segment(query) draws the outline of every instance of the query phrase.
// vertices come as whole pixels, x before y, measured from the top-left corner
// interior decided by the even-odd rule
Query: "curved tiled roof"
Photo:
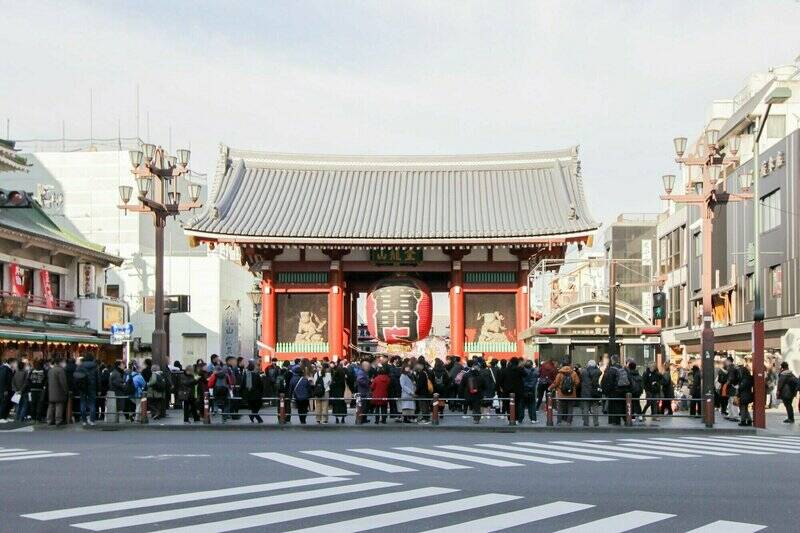
[[[231,238],[264,243],[422,243],[522,241],[539,237],[585,233],[598,227],[587,208],[581,180],[577,147],[557,151],[463,156],[360,156],[284,154],[235,150],[222,146],[218,168],[206,210],[186,225],[187,233],[212,238]]]

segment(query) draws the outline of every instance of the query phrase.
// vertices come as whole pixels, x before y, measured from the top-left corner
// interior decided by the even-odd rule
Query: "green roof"
[[[44,212],[36,202],[32,201],[29,207],[0,207],[0,228],[5,228],[14,231],[22,232],[29,235],[73,247],[79,248],[96,256],[100,255],[107,261],[118,264],[122,262],[121,258],[105,253],[103,246],[91,242],[79,236],[60,226]]]

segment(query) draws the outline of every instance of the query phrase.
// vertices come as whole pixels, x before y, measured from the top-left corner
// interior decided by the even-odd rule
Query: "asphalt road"
[[[73,430],[0,433],[0,475],[5,489],[0,500],[0,531],[134,530],[139,531],[185,530],[194,532],[231,530],[288,531],[312,528],[316,531],[356,531],[376,528],[394,531],[424,531],[456,525],[460,530],[557,531],[574,527],[581,531],[690,531],[713,523],[704,531],[745,532],[767,526],[767,531],[797,531],[800,523],[797,489],[800,476],[800,438],[792,437],[706,436],[659,432],[638,435],[599,433],[558,434],[446,432],[304,431],[131,431],[103,432]],[[46,452],[73,455],[49,456]]]

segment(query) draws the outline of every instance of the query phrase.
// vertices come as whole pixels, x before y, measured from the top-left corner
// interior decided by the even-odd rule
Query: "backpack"
[[[223,368],[215,372],[214,396],[226,396],[229,391],[228,375],[227,371]]]
[[[166,388],[165,380],[163,374],[159,371],[154,374],[156,379],[153,385],[153,390],[157,392],[164,392]]]
[[[591,379],[590,384],[591,382],[591,398],[602,398],[603,392],[600,382],[600,371],[592,373]]]
[[[316,398],[323,398],[325,395],[325,388],[323,376],[319,376],[316,381],[313,392],[313,396]]]
[[[560,392],[565,395],[571,395],[574,391],[574,382],[571,373],[565,373],[560,386]]]
[[[443,372],[438,374],[435,373],[434,376],[435,384],[436,388],[440,390],[444,388],[445,382],[444,376],[445,374]]]
[[[637,398],[641,396],[643,387],[642,383],[642,379],[641,375],[635,373],[630,377],[631,385],[631,392],[633,397]]]
[[[76,390],[80,392],[86,392],[88,389],[88,376],[84,370],[78,367],[73,374],[73,380]]]
[[[624,368],[620,367],[616,369],[617,380],[616,383],[617,388],[628,387],[631,385],[630,379],[627,370]]]
[[[132,398],[135,396],[136,390],[135,386],[133,382],[133,374],[127,374],[123,384],[123,388],[124,394],[130,398]]]
[[[428,393],[432,394],[434,391],[433,385],[428,375],[426,374],[425,376],[427,385],[427,389]]]
[[[476,395],[478,392],[477,383],[477,379],[475,375],[470,375],[467,379],[467,390],[470,395]]]

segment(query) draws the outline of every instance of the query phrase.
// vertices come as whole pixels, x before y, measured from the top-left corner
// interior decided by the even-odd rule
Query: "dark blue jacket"
[[[300,373],[295,373],[292,378],[289,386],[292,396],[296,400],[308,400],[311,395],[311,389],[309,380]]]
[[[523,380],[525,393],[528,394],[535,393],[537,386],[539,378],[539,372],[537,367],[530,367],[532,368],[523,367],[524,375]]]

